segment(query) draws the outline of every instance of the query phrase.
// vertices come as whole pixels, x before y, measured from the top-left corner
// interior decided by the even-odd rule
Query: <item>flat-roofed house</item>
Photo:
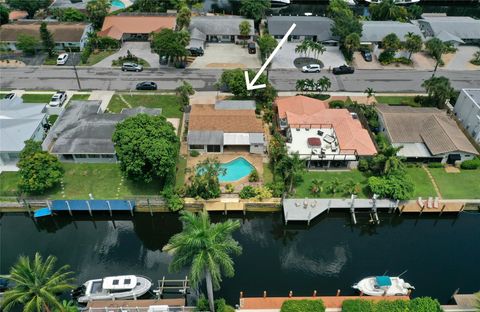
[[[298,42],[307,39],[326,44],[333,45],[338,44],[338,37],[332,35],[331,29],[334,22],[330,18],[319,16],[269,16],[267,19],[268,32],[277,39],[282,39],[293,23],[297,25],[287,40],[293,42]]]
[[[425,37],[435,37],[445,42],[449,42],[456,46],[460,44],[465,44],[480,43],[480,20],[465,16],[423,16],[423,18],[417,21]]]
[[[67,22],[47,21],[47,28],[52,34],[55,44],[55,49],[62,51],[69,51],[69,49],[83,49],[88,41],[88,33],[93,31],[91,24],[76,22]],[[22,20],[14,23],[2,25],[0,28],[0,41],[12,50],[17,50],[16,43],[20,34],[32,36],[41,41],[40,38],[40,26],[42,21],[34,20]]]
[[[131,15],[124,13],[126,14],[113,15],[107,16],[104,21],[101,31],[98,32],[98,35],[108,37],[122,41],[148,41],[152,32],[159,32],[163,29],[175,29],[176,25],[176,17],[170,14],[156,15]]]
[[[19,155],[25,145],[24,142],[31,139],[38,141],[42,141],[45,133],[44,127],[47,123],[47,116],[45,112],[45,108],[46,104],[32,103],[24,103],[21,97],[15,97],[11,99],[0,99],[0,171],[4,171],[17,170],[16,165],[19,159]]]
[[[423,35],[418,26],[410,23],[405,23],[394,21],[362,21],[362,27],[361,44],[380,44],[385,37],[391,33],[395,33],[402,43],[405,41],[405,37],[408,33],[412,33],[418,35],[422,38],[422,41],[426,40]]]
[[[236,151],[243,150],[256,154],[263,154],[265,147],[264,133],[261,119],[256,117],[255,110],[255,101],[220,101],[214,105],[200,104],[192,105],[189,117],[189,127],[187,139],[189,150],[195,150],[200,152],[215,153],[222,153],[231,149]]]
[[[330,109],[327,102],[299,95],[290,97],[279,98],[274,102],[278,110],[279,126],[286,134],[288,154],[298,153],[300,157],[306,161],[309,169],[320,168],[342,167],[353,168],[357,166],[359,157],[367,157],[375,155],[377,151],[368,131],[361,124],[357,116],[344,109]]]
[[[393,146],[402,148],[398,153],[398,155],[414,161],[435,161],[452,164],[473,158],[478,152],[459,128],[455,121],[448,116],[445,111],[436,108],[428,107],[423,107],[417,108],[406,106],[377,105],[376,108],[379,114],[380,131],[384,133]]]
[[[233,43],[237,43],[243,40],[249,41],[254,39],[255,35],[254,20],[244,18],[239,16],[192,16],[189,28],[191,38],[190,47],[200,47],[204,48],[206,42]],[[250,25],[250,34],[247,36],[241,36],[239,26],[243,21],[247,21]]]
[[[480,144],[480,89],[462,89],[454,107],[454,112],[457,117],[462,124],[465,129],[471,134],[474,140]]]

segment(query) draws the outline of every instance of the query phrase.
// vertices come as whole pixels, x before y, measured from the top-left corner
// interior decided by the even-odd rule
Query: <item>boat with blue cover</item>
[[[414,287],[410,284],[406,282],[400,277],[378,276],[370,276],[372,277],[367,277],[352,286],[352,288],[356,289],[366,295],[373,296],[407,296]]]

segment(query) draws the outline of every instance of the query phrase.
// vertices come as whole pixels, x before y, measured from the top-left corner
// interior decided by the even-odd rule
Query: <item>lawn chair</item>
[[[427,204],[427,208],[433,208],[433,199],[434,198],[430,197],[429,196]]]
[[[435,197],[434,199],[433,208],[439,208],[439,197]]]
[[[425,205],[425,203],[422,199],[422,197],[418,197],[417,202],[417,203],[420,207],[421,208],[423,209]]]

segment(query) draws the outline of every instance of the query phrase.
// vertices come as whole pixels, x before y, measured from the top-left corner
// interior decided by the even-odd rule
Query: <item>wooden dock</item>
[[[421,207],[417,201],[412,200],[401,204],[399,208],[400,214],[405,213],[420,213],[418,214],[427,213],[434,213],[438,214],[447,213],[458,213],[463,211],[465,206],[465,202],[460,202],[444,201],[440,200],[438,207],[432,207],[430,208],[425,206]]]
[[[150,306],[163,306],[176,307],[175,311],[182,312],[193,312],[195,309],[195,307],[186,306],[186,300],[181,298],[176,299],[165,299],[143,300],[117,300],[93,301],[89,302],[86,308],[86,311],[91,312],[103,312],[107,311],[118,312],[148,312]]]

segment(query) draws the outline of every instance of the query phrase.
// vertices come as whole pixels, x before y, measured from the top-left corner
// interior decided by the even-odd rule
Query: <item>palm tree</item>
[[[284,179],[289,185],[289,192],[292,192],[295,181],[300,177],[305,170],[305,161],[300,158],[298,153],[294,153],[288,157],[283,158],[280,163],[280,169],[283,175]]]
[[[307,43],[305,39],[304,41],[303,41],[295,47],[295,53],[303,54],[303,56],[306,56],[306,53],[309,47],[308,46],[308,41]]]
[[[440,39],[436,38],[433,38],[427,41],[425,46],[427,50],[434,60],[436,61],[434,70],[432,74],[433,78],[435,74],[439,64],[443,63],[442,59],[442,55],[446,52],[447,48],[446,46]]]
[[[352,179],[350,179],[346,181],[343,187],[344,187],[346,193],[350,195],[352,194],[355,195],[359,192],[360,186],[359,184]]]
[[[173,259],[170,265],[170,270],[176,272],[188,266],[190,267],[190,277],[193,287],[198,287],[199,283],[205,278],[210,308],[212,312],[215,312],[213,290],[219,290],[223,275],[231,278],[234,274],[234,263],[231,257],[232,254],[237,255],[241,254],[242,249],[238,242],[232,238],[232,233],[240,227],[239,220],[229,220],[219,223],[211,223],[207,212],[203,212],[197,215],[183,210],[179,219],[183,222],[183,231],[171,237],[168,244],[162,249],[173,254]]]
[[[74,272],[68,271],[70,266],[66,265],[54,271],[55,264],[57,260],[55,256],[48,256],[45,262],[39,253],[36,253],[33,260],[25,256],[20,256],[17,262],[11,269],[8,278],[14,284],[13,288],[5,292],[2,304],[0,310],[7,311],[11,310],[15,305],[22,305],[24,312],[45,311],[50,312],[52,308],[61,309],[63,312],[63,307],[56,295],[72,289],[73,278],[71,277]]]
[[[341,183],[338,178],[334,177],[327,185],[327,191],[332,194],[334,195],[338,192],[339,192],[341,187]]]
[[[188,7],[187,5],[182,5],[177,14],[176,19],[177,29],[180,30],[184,29],[188,29],[189,26],[191,21],[191,11]]]
[[[315,53],[316,51],[316,57],[314,58],[318,58],[319,54],[322,55],[326,50],[326,49],[322,43],[318,42],[314,42],[313,44],[314,48]]]
[[[300,79],[296,81],[296,85],[295,88],[297,91],[301,91],[303,95],[303,93],[304,89],[305,91],[306,85],[306,80],[304,79]]]
[[[247,21],[242,21],[239,25],[239,30],[240,34],[243,38],[242,43],[243,41],[243,47],[245,47],[246,43],[245,37],[246,38],[250,36],[251,28],[251,26],[249,22]]]
[[[405,49],[409,52],[409,56],[408,59],[410,60],[413,53],[416,53],[421,51],[422,47],[422,40],[420,35],[415,34],[412,32],[408,32],[405,36],[405,43],[404,45]]]
[[[443,109],[445,106],[447,100],[454,94],[454,90],[448,78],[442,76],[438,77],[432,77],[426,80],[422,83],[422,87],[426,89],[429,98],[433,99],[436,104],[438,108]]]
[[[394,172],[400,171],[404,169],[405,167],[404,162],[403,164],[403,159],[397,156],[397,153],[401,150],[402,146],[397,147],[391,146],[389,146],[383,150],[382,154],[383,154],[385,158],[383,166],[383,174],[388,175]]]
[[[313,179],[311,183],[310,191],[312,194],[317,195],[323,192],[323,182],[325,181],[318,179]]]
[[[323,76],[316,83],[321,92],[326,92],[331,86],[331,82],[329,78],[325,76]]]
[[[360,47],[360,37],[358,33],[352,33],[348,35],[347,35],[345,39],[344,45],[347,50],[351,54]]]
[[[316,89],[317,85],[315,81],[312,79],[305,79],[305,89],[312,91]]]
[[[375,92],[374,89],[369,87],[370,88],[367,88],[364,92],[366,95],[367,93],[367,104],[369,104],[369,99],[374,96]]]

